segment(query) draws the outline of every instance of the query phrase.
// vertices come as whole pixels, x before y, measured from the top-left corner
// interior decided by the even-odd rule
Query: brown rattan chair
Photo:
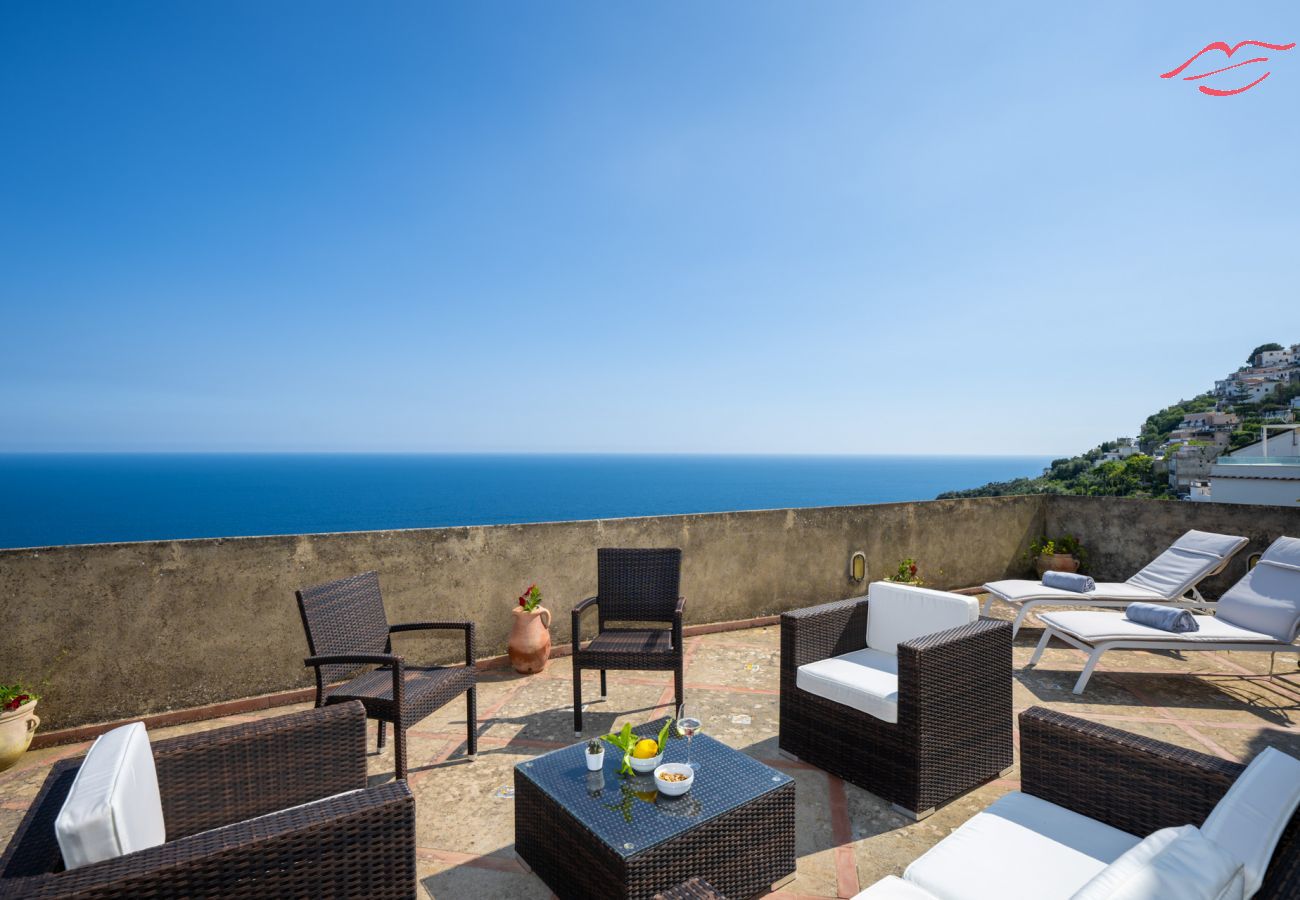
[[[894,804],[896,809],[917,818],[1013,765],[1011,623],[985,619],[897,644],[898,722],[889,723],[844,704],[801,690],[796,683],[799,666],[866,648],[868,599],[864,597],[786,613],[781,616],[780,708],[779,747],[785,753],[815,765]]]
[[[416,896],[414,799],[404,781],[367,787],[365,712],[358,702],[297,713],[155,742],[152,746],[166,827],[165,844],[65,871],[53,826],[84,757],[56,762],[0,859],[0,898],[250,898],[317,897],[410,899]]]
[[[362,702],[368,717],[379,720],[378,747],[384,748],[386,723],[393,723],[397,779],[405,779],[407,770],[405,730],[464,692],[467,696],[467,756],[476,756],[476,682],[474,622],[442,621],[388,625],[376,572],[368,572],[300,590],[296,594],[311,654],[303,663],[316,669],[316,706],[355,701]],[[425,629],[459,629],[465,633],[465,666],[407,666],[403,657],[392,653],[391,634]]]
[[[682,622],[685,598],[679,596],[681,561],[681,550],[676,548],[630,549],[602,548],[597,550],[597,595],[583,600],[572,611],[573,680],[574,690],[574,726],[576,735],[582,732],[582,669],[600,669],[601,697],[606,695],[606,670],[674,670],[676,705],[683,703],[683,668]],[[598,610],[598,633],[584,648],[581,643],[581,614],[593,605]],[[610,622],[635,623],[667,623],[671,628],[608,628]]]
[[[1033,707],[1020,714],[1021,791],[1134,835],[1145,836],[1160,829],[1190,824],[1200,825],[1246,767],[1234,762],[1039,707]],[[1300,896],[1300,812],[1295,813],[1279,839],[1255,900],[1292,900]]]

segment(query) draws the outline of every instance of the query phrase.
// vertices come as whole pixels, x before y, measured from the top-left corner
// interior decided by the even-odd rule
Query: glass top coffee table
[[[732,900],[754,896],[793,876],[795,869],[794,781],[789,777],[705,735],[695,736],[690,754],[698,770],[691,790],[679,798],[658,794],[652,774],[619,776],[622,760],[616,748],[607,745],[602,771],[586,771],[584,742],[517,764],[515,768],[515,852],[559,897],[648,898],[698,875]],[[686,740],[669,740],[663,762],[685,762]],[[656,736],[664,719],[634,729],[639,735]]]

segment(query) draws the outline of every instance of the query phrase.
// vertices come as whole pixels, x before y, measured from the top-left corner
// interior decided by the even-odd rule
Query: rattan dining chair
[[[676,548],[599,548],[597,552],[597,595],[583,600],[572,611],[574,726],[576,735],[582,732],[582,669],[600,669],[601,697],[607,695],[606,670],[673,670],[677,707],[683,703],[683,662],[682,621],[686,598],[679,596],[681,561],[681,550]],[[581,643],[581,614],[593,605],[598,610],[598,633],[584,648]],[[611,622],[634,623],[666,623],[670,628],[608,627]]]
[[[368,572],[300,590],[296,594],[311,654],[303,663],[316,669],[316,706],[355,701],[363,703],[368,717],[378,720],[378,748],[384,748],[386,723],[393,722],[396,778],[406,779],[405,730],[463,693],[467,693],[467,756],[476,756],[476,698],[475,625],[468,621],[438,621],[389,625],[385,612],[377,572]],[[411,666],[392,651],[391,634],[432,629],[459,629],[465,633],[465,666]]]

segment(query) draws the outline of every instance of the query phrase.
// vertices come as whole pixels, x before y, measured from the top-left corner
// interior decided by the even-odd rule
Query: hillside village
[[[1187,499],[1192,501],[1292,505],[1300,502],[1300,371],[1300,343],[1288,346],[1270,342],[1254,349],[1243,366],[1215,383],[1214,389],[1163,409],[1145,419],[1138,436],[1108,441],[1079,456],[1054,460],[1041,476],[988,484],[983,487],[940,494],[940,498],[1036,493],[1085,494]]]

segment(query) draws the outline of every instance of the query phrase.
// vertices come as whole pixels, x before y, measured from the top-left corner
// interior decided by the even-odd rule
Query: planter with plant
[[[7,769],[15,763],[28,748],[40,721],[35,713],[38,697],[20,684],[0,685],[0,771]]]
[[[914,558],[906,558],[901,560],[895,573],[886,577],[886,581],[917,586],[923,586],[924,582],[918,575],[918,564]]]
[[[508,653],[513,669],[522,674],[531,674],[543,671],[547,664],[551,647],[549,628],[551,618],[550,611],[540,605],[542,593],[534,583],[518,599],[518,603],[513,612],[515,618],[508,641]]]
[[[1078,572],[1087,565],[1087,552],[1073,534],[1061,537],[1053,538],[1042,536],[1032,541],[1025,555],[1026,560],[1032,562],[1040,578],[1048,571]]]
[[[585,756],[587,769],[594,772],[599,771],[603,768],[604,753],[604,747],[601,741],[597,739],[592,739],[587,742]]]

